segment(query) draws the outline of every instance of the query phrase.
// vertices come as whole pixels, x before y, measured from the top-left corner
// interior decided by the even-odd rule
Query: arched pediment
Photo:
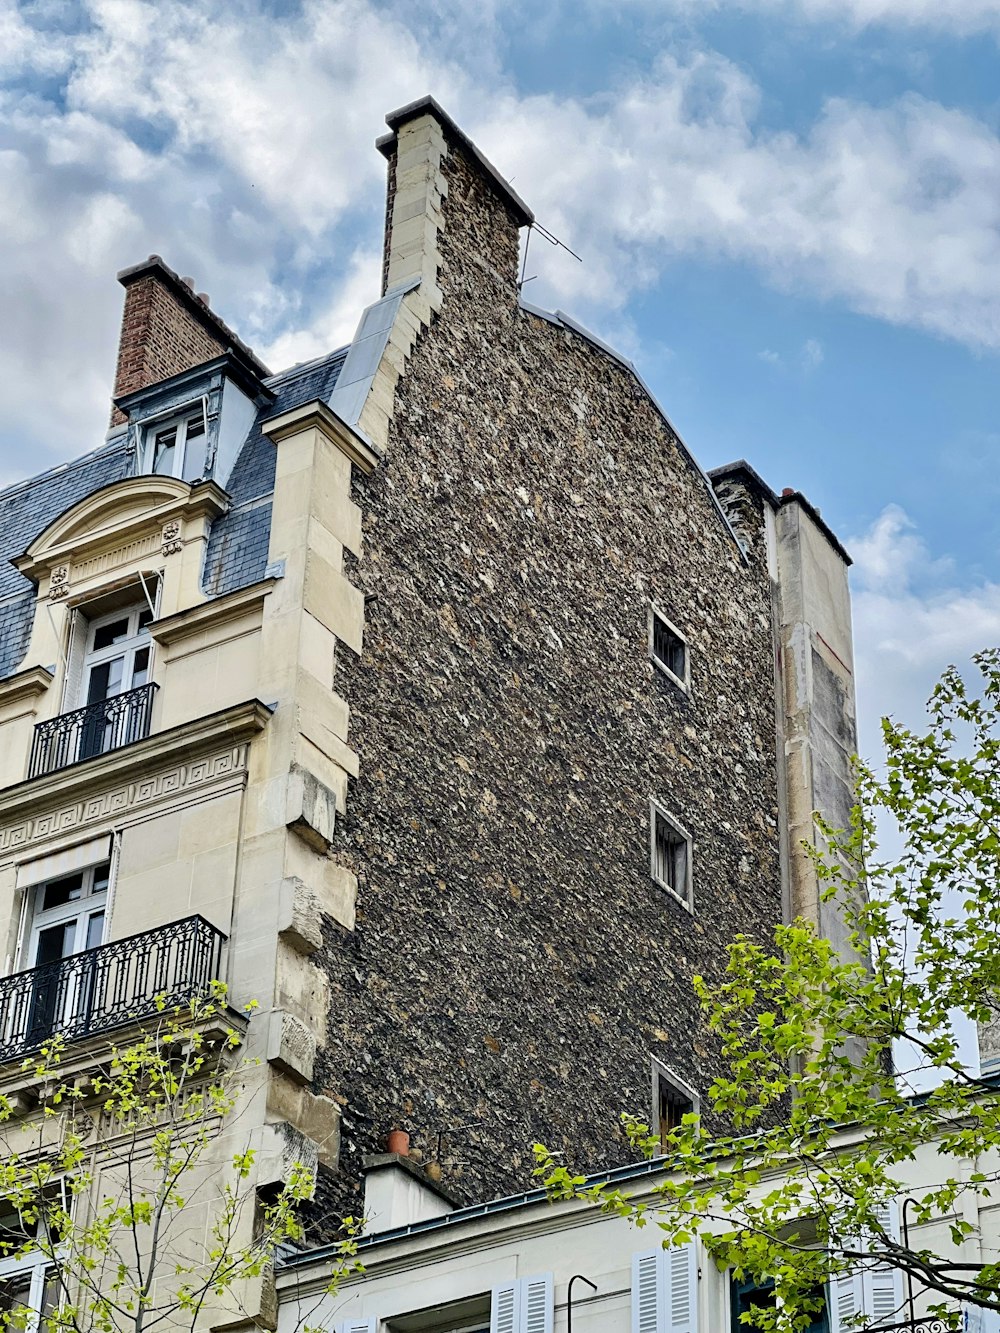
[[[22,574],[38,584],[51,575],[50,597],[66,596],[71,573],[87,579],[113,565],[127,564],[154,551],[164,555],[181,548],[195,526],[204,536],[206,524],[228,508],[228,495],[212,482],[189,483],[172,477],[145,474],[114,482],[75,502],[48,524],[13,563]]]
[[[71,546],[80,539],[87,540],[109,528],[128,526],[156,515],[163,506],[185,501],[192,489],[191,484],[171,477],[143,475],[127,478],[103,487],[71,505],[43,529],[28,547],[23,558],[36,560],[46,551]]]

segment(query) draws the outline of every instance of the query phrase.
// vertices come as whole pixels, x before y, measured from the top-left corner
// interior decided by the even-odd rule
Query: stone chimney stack
[[[229,351],[241,353],[258,375],[265,376],[270,372],[208,306],[207,298],[193,292],[193,279],[180,278],[155,254],[144,262],[120,272],[117,278],[126,290],[113,397],[117,398],[159,382]],[[111,426],[119,425],[126,419],[117,407],[112,410]]]
[[[383,293],[416,278],[432,310],[440,309],[444,271],[462,263],[455,247],[474,245],[479,256],[498,274],[508,279],[511,292],[516,294],[519,230],[533,222],[532,212],[493,165],[432,97],[426,96],[385,117],[391,132],[376,142],[389,164],[385,238],[383,256]],[[449,245],[442,244],[447,231]]]

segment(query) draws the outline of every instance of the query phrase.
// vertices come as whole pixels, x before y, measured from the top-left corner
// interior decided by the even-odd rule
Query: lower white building
[[[366,1271],[343,1282],[335,1294],[326,1294],[333,1250],[326,1247],[288,1258],[278,1275],[279,1333],[320,1326],[331,1333],[741,1333],[740,1315],[752,1304],[769,1300],[769,1291],[719,1270],[699,1243],[664,1250],[654,1221],[641,1228],[580,1201],[551,1203],[541,1190],[451,1211],[439,1188],[408,1158],[388,1155],[368,1160],[366,1226],[359,1253]],[[928,1298],[893,1269],[877,1268],[838,1280],[808,1333],[843,1333],[858,1327],[941,1333],[948,1325],[927,1319]],[[970,1189],[961,1196],[962,1217],[975,1228],[960,1248],[951,1244],[947,1217],[907,1231],[909,1242],[965,1263],[994,1263],[1000,1256],[1000,1204]],[[891,1225],[908,1226],[906,1200],[932,1184],[942,1169],[931,1145],[918,1153],[901,1185]],[[651,1198],[664,1173],[662,1159],[618,1170],[606,1178],[636,1199]],[[1000,1327],[994,1317],[978,1310],[955,1311],[960,1326],[981,1333]]]

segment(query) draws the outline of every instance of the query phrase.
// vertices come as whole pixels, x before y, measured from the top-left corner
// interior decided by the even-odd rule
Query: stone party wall
[[[351,745],[361,757],[332,851],[359,879],[355,930],[328,925],[323,954],[331,995],[328,1042],[316,1061],[316,1089],[343,1105],[340,1171],[321,1183],[321,1204],[357,1210],[361,1160],[396,1125],[408,1129],[423,1161],[443,1152],[445,1181],[468,1200],[529,1188],[532,1140],[543,1140],[583,1169],[613,1165],[635,1156],[616,1130],[620,1111],[650,1111],[650,1057],[655,1055],[703,1093],[718,1067],[717,1046],[702,1026],[690,983],[693,973],[717,974],[737,930],[765,939],[781,916],[771,615],[763,542],[744,560],[700,476],[630,372],[586,339],[517,308],[518,237],[514,214],[494,186],[453,143],[446,160],[440,315],[421,336],[399,385],[386,460],[371,476],[355,478],[354,497],[363,512],[364,548],[347,573],[367,597],[363,653],[339,647],[335,690],[351,703]],[[694,914],[649,878],[649,797],[656,796],[694,836]],[[692,688],[687,696],[648,660],[646,618],[653,601],[689,639]]]

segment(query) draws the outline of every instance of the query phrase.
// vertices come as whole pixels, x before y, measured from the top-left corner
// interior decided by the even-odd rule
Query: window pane
[[[94,634],[93,651],[100,650],[129,638],[129,616],[127,615],[120,619],[97,627]]]
[[[147,683],[149,674],[149,667],[150,651],[147,647],[136,652],[134,658],[131,688],[137,688]]]
[[[93,667],[90,674],[87,699],[87,703],[96,703],[112,697],[121,692],[125,661],[123,656]]]
[[[673,631],[660,615],[653,612],[653,656],[682,682],[686,679],[686,645],[679,635]]]
[[[138,619],[138,631],[140,632],[148,626],[153,619],[153,613],[147,604],[140,613]]]
[[[83,876],[79,872],[45,884],[42,896],[41,910],[47,910],[77,900],[82,896]]]
[[[93,879],[93,893],[99,893],[107,890],[109,881],[110,867],[110,862],[106,862],[94,868]]]
[[[151,470],[153,474],[162,475],[173,475],[176,447],[177,431],[176,427],[170,427],[155,433],[153,444]]]
[[[73,953],[76,926],[76,919],[66,923],[62,923],[39,931],[34,965],[38,966],[59,961]]]
[[[95,948],[101,944],[103,936],[104,920],[104,911],[91,914],[88,923],[86,939],[84,947],[88,950]]]
[[[182,474],[184,480],[191,481],[199,479],[204,474],[206,453],[205,449],[206,443],[203,417],[199,416],[191,419],[187,423]]]
[[[18,1316],[17,1311],[26,1311],[29,1307],[29,1303],[32,1273],[28,1270],[0,1280],[0,1310],[11,1317],[9,1327],[16,1329],[23,1326],[24,1314]]]

